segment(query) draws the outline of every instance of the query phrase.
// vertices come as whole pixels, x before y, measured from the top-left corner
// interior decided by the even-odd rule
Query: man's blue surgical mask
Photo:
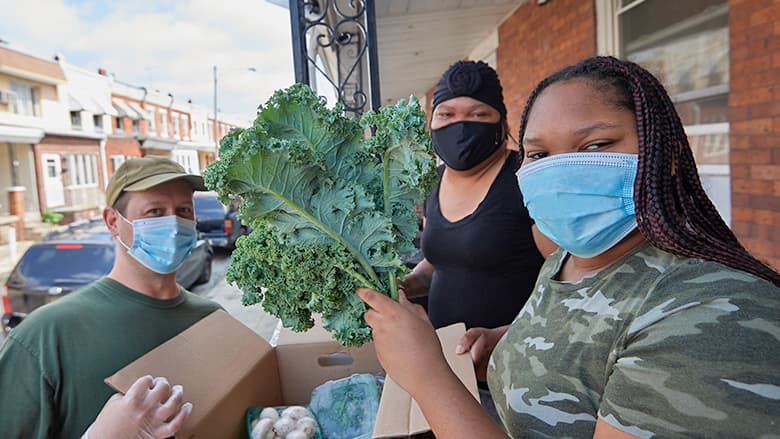
[[[522,167],[517,174],[525,205],[539,230],[558,245],[572,254],[582,257],[591,257],[601,254],[622,240],[637,227],[633,195],[639,157],[635,154],[615,153],[569,153],[556,155],[542,159]]]
[[[173,272],[179,268],[196,244],[197,240],[197,234],[195,221],[173,215],[160,217],[136,219],[131,222],[119,214],[120,218],[133,226],[133,246],[128,246],[117,236],[118,241],[127,249],[130,256],[149,269],[160,274],[165,274]]]

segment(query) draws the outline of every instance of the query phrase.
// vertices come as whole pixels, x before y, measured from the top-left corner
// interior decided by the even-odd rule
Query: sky
[[[247,120],[253,119],[257,107],[268,99],[274,90],[287,87],[294,82],[289,13],[286,9],[262,0],[0,0],[0,39],[6,41],[3,46],[51,60],[55,54],[63,55],[67,63],[92,71],[103,68],[123,82],[174,95],[177,101],[191,101],[213,108],[213,65],[218,67],[218,106],[220,111]]]

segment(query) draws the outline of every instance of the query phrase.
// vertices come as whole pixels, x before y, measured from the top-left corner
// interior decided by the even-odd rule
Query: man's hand
[[[500,338],[507,332],[509,325],[491,329],[483,328],[471,328],[461,337],[456,348],[456,354],[462,354],[466,352],[470,352],[474,363],[477,380],[482,382],[486,381],[486,372],[489,359]]]
[[[171,437],[179,430],[192,409],[192,403],[183,403],[182,387],[177,385],[171,386],[165,378],[145,376],[138,379],[130,388],[124,396],[118,393],[110,398],[88,430],[88,439],[116,438],[123,439],[155,439]]]

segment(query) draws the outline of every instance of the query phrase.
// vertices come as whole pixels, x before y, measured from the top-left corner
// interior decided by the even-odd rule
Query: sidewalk
[[[256,304],[248,307],[241,304],[241,291],[233,285],[228,283],[223,277],[220,282],[209,291],[204,297],[212,300],[220,304],[228,314],[240,321],[271,344],[275,345],[281,327],[279,319],[265,312],[260,304]]]
[[[30,246],[36,242],[34,241],[18,241],[16,244],[16,252],[15,257],[12,257],[11,252],[11,246],[8,244],[0,245],[0,285],[4,284],[8,276],[18,260]]]

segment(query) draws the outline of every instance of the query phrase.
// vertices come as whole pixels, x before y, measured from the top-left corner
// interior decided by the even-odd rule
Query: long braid
[[[521,119],[519,137],[522,158],[523,154],[522,144],[530,111],[538,95],[551,84],[576,79],[583,79],[615,96],[616,104],[632,111],[636,117],[639,157],[634,195],[637,223],[642,235],[656,247],[677,255],[714,261],[756,275],[780,286],[780,274],[754,257],[745,249],[722,219],[702,187],[691,148],[678,115],[665,88],[654,76],[637,64],[612,57],[593,57],[559,71],[544,79],[531,93],[526,103]]]

